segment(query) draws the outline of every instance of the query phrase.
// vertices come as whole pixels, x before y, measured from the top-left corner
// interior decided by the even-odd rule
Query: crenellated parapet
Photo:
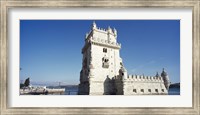
[[[114,27],[113,29],[109,27],[107,28],[109,29],[99,28],[101,27],[96,27],[91,30],[90,31],[90,32],[86,34],[86,38],[89,37],[90,34],[91,36],[92,32],[96,32],[94,31],[106,34],[111,34],[116,37],[117,35],[117,31]]]
[[[152,82],[164,82],[162,77],[151,76],[137,75],[129,75],[126,77],[128,78],[123,81],[139,81]]]
[[[117,31],[114,27],[113,29],[108,26],[108,28],[106,29],[98,27],[97,26],[95,22],[93,22],[91,30],[87,33],[86,34],[85,38],[86,40],[92,36],[95,34],[93,33],[101,33],[107,35],[112,35],[116,40],[117,36]]]
[[[85,46],[82,48],[82,52],[84,52],[85,48],[86,50],[87,48],[90,43],[96,45],[108,47],[116,49],[120,49],[121,48],[121,44],[116,42],[110,41],[106,39],[101,39],[100,37],[90,36],[90,38],[89,36],[85,42]]]
[[[112,42],[108,40],[106,40],[96,37],[91,37],[90,41],[92,42],[90,43],[95,43],[104,45],[108,45],[108,47],[112,47],[121,48],[121,44],[119,43]]]
[[[108,26],[108,28],[106,29],[97,27],[96,23],[94,21],[91,28],[91,29],[89,33],[86,33],[85,38],[85,44],[83,48],[82,49],[82,53],[87,49],[90,44],[91,44],[107,47],[116,49],[120,49],[121,48],[121,44],[117,43],[117,31],[114,27],[113,29]]]

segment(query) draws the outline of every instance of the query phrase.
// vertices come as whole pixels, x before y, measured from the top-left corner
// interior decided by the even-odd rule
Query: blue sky
[[[94,20],[20,20],[20,67],[22,68],[20,72],[20,80],[24,80],[29,76],[32,82],[62,82],[66,84],[78,84],[79,82],[80,72],[82,64],[82,57],[81,50],[84,44],[84,38],[86,33],[90,31],[91,25]],[[149,75],[154,76],[157,72],[161,73],[164,67],[169,76],[172,83],[176,82],[180,82],[180,20],[95,20],[98,27],[107,29],[109,25],[112,28],[116,28],[118,32],[118,43],[122,43],[122,47],[120,51],[121,58],[123,59],[123,63],[127,70],[129,74]]]

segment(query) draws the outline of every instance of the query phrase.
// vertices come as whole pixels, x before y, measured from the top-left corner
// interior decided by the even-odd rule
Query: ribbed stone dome
[[[163,67],[163,70],[161,74],[161,76],[167,76],[167,73],[164,69]]]
[[[160,76],[157,71],[156,76],[156,77],[160,77]]]

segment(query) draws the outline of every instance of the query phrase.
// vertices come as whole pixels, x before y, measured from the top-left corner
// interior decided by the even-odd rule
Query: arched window
[[[109,66],[109,61],[108,57],[103,57],[102,60],[102,65],[104,68],[108,68]]]

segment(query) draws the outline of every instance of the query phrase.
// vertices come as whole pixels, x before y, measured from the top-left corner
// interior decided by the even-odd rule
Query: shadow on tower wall
[[[110,79],[107,75],[107,77],[104,82],[104,93],[102,94],[107,95],[116,95],[116,89],[114,83],[114,78]]]

